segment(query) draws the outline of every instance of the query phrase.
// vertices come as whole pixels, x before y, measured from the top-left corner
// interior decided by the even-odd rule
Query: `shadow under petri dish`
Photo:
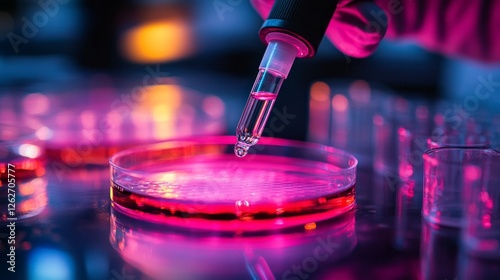
[[[277,139],[263,139],[243,158],[236,157],[233,152],[235,137],[229,136],[217,136],[168,142],[137,148],[119,153],[111,158],[111,198],[115,208],[136,216],[146,217],[177,226],[203,229],[257,231],[283,228],[331,218],[344,213],[355,206],[356,158],[344,151],[320,145]]]

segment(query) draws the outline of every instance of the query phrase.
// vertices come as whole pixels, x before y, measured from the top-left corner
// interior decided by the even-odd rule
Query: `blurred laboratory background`
[[[258,35],[263,20],[247,0],[0,0],[0,128],[0,144],[5,140],[10,146],[0,150],[0,159],[4,165],[16,159],[18,168],[25,166],[29,179],[24,182],[18,176],[18,231],[20,246],[16,254],[22,279],[122,279],[127,267],[114,250],[132,258],[128,262],[142,261],[143,247],[136,246],[131,254],[123,244],[146,244],[156,249],[157,241],[177,242],[180,253],[192,240],[151,233],[159,239],[145,239],[148,233],[110,212],[108,159],[116,151],[142,144],[200,135],[233,135],[257,73],[265,48]],[[346,150],[358,157],[359,165],[356,189],[358,249],[344,262],[320,271],[325,275],[354,275],[342,279],[362,279],[366,275],[379,275],[372,279],[416,279],[420,268],[425,272],[443,269],[442,265],[430,266],[432,260],[419,267],[418,252],[422,196],[423,168],[422,155],[427,148],[456,145],[500,148],[500,63],[486,63],[463,57],[445,56],[421,47],[409,39],[393,40],[384,39],[373,56],[362,59],[345,56],[325,37],[315,58],[297,60],[282,87],[263,136],[318,142]],[[332,236],[348,244],[337,251],[342,258],[353,250],[354,217],[350,216]],[[33,143],[5,128],[12,124],[25,126],[34,131]],[[432,252],[434,229],[428,229],[420,248]],[[289,254],[293,263],[300,259],[303,248]],[[171,266],[191,270],[191,266],[172,261]],[[439,279],[456,279],[455,269]],[[248,268],[242,262],[233,268],[244,273]],[[195,241],[195,249],[205,247],[205,243]],[[220,262],[225,269],[231,270],[231,263]],[[252,253],[246,258],[260,265]],[[4,152],[16,146],[15,155]],[[0,243],[0,252],[7,249],[6,243]],[[199,253],[194,254],[185,258],[187,263]],[[272,239],[263,245],[282,242]],[[309,235],[313,247],[316,235]],[[6,198],[0,206],[6,211]]]
[[[63,95],[80,90],[83,95],[90,88],[112,88],[141,86],[145,76],[152,72],[156,77],[182,79],[182,84],[203,93],[218,96],[225,106],[226,133],[232,134],[257,72],[257,68],[265,48],[257,35],[263,21],[248,1],[210,0],[148,0],[144,1],[50,0],[43,1],[3,0],[0,4],[0,79],[3,95],[16,91],[22,94],[56,92]],[[409,41],[384,41],[374,55],[365,59],[356,59],[343,55],[325,38],[315,58],[296,62],[277,100],[276,108],[294,116],[291,124],[285,129],[273,132],[273,136],[295,139],[307,139],[309,91],[313,82],[338,80],[351,81],[361,80],[385,87],[403,96],[435,99],[445,97],[462,98],[472,92],[479,82],[478,76],[499,75],[500,67],[457,58],[446,58],[423,49]],[[490,99],[480,106],[493,104]]]
[[[109,1],[85,0],[5,0],[0,3],[0,119],[4,122],[16,122],[35,129],[47,148],[48,156],[69,163],[103,164],[117,150],[140,144],[199,135],[233,134],[249,94],[266,46],[259,39],[258,33],[263,21],[248,0],[146,0]],[[500,143],[497,122],[500,105],[499,85],[500,65],[452,55],[446,56],[427,50],[409,39],[383,40],[378,49],[372,56],[362,59],[345,56],[325,37],[316,56],[310,59],[297,59],[278,97],[263,136],[312,141],[330,145],[353,152],[360,160],[360,166],[385,165],[375,162],[385,148],[373,149],[383,143],[391,150],[396,140],[397,127],[403,126],[420,131],[422,135],[430,135],[435,126],[444,125],[457,130],[470,118],[479,118],[482,124],[473,124],[476,130],[487,128],[489,142],[494,145]],[[381,129],[393,122],[389,131],[393,144],[380,133]],[[415,123],[424,120],[425,125]]]

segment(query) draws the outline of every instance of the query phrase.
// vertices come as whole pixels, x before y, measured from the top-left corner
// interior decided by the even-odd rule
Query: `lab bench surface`
[[[457,236],[448,229],[441,229],[415,224],[403,229],[396,224],[394,205],[398,193],[388,184],[378,181],[370,170],[358,170],[357,193],[357,209],[327,222],[310,224],[298,230],[256,235],[247,235],[243,233],[223,234],[182,230],[129,217],[112,207],[109,192],[110,184],[108,167],[103,166],[57,170],[49,161],[46,188],[47,205],[40,213],[15,223],[15,272],[8,271],[8,256],[10,247],[7,243],[9,233],[4,222],[2,226],[1,252],[2,264],[1,279],[127,279],[370,279],[496,279],[500,276],[500,264],[472,258],[460,253]]]

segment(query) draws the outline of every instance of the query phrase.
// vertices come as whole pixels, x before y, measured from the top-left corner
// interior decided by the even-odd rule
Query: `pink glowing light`
[[[371,98],[371,91],[370,86],[367,81],[361,80],[357,80],[352,83],[349,88],[349,95],[352,100],[352,101],[360,103],[369,103]]]
[[[33,93],[28,95],[24,98],[22,102],[24,111],[29,114],[32,115],[39,115],[43,114],[47,112],[49,108],[49,99],[45,95],[38,93]]]
[[[416,114],[417,118],[423,120],[428,118],[429,116],[429,108],[427,106],[421,105],[416,108]]]
[[[481,178],[482,174],[482,170],[479,166],[469,165],[464,167],[464,174],[465,180],[470,181],[475,181]]]
[[[427,154],[423,154],[424,162],[426,162],[430,164],[430,165],[434,167],[438,165],[439,164],[439,160]]]
[[[310,91],[309,112],[309,138],[313,141],[323,143],[328,141],[328,137],[330,113],[330,89],[328,85],[324,82],[316,82],[312,84]]]
[[[434,121],[437,126],[440,126],[444,124],[444,118],[443,114],[439,114],[439,113],[434,116]]]
[[[97,120],[96,117],[96,113],[90,110],[85,110],[80,114],[80,118],[83,128],[88,129],[89,129],[93,128],[96,124]]]
[[[208,96],[203,100],[202,104],[202,108],[205,113],[214,118],[219,118],[223,116],[224,115],[225,107],[223,101],[219,98],[215,96]]]
[[[23,144],[19,146],[19,154],[26,157],[33,159],[37,158],[40,154],[41,152],[40,148],[34,145],[30,144]]]
[[[399,174],[401,178],[410,178],[412,175],[413,177],[414,171],[413,167],[411,164],[403,163],[405,164],[400,164],[399,169]]]
[[[487,229],[491,228],[492,224],[491,223],[491,216],[488,214],[486,214],[482,216],[482,223],[483,227]]]
[[[348,108],[348,101],[346,97],[344,95],[340,94],[337,94],[333,96],[332,101],[332,107],[334,111],[339,112],[346,112]]]
[[[484,203],[486,208],[489,209],[493,209],[494,204],[493,200],[488,193],[489,192],[483,191],[482,191],[480,195],[481,202],[483,202]]]
[[[384,123],[384,118],[380,115],[375,115],[373,118],[373,123],[378,126],[382,126]]]

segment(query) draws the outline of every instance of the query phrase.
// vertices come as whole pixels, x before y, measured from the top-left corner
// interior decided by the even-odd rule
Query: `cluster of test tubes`
[[[351,81],[318,81],[311,85],[309,111],[309,140],[327,144],[350,151],[358,157],[360,170],[373,170],[375,185],[368,196],[364,198],[361,189],[357,201],[371,200],[378,215],[390,216],[394,218],[381,218],[381,222],[394,223],[394,247],[403,250],[419,249],[422,229],[422,224],[452,228],[461,233],[464,246],[473,253],[500,258],[500,174],[500,111],[492,106],[471,109],[467,106],[459,106],[461,100],[437,100],[417,98],[408,98],[379,86],[361,80]]]

